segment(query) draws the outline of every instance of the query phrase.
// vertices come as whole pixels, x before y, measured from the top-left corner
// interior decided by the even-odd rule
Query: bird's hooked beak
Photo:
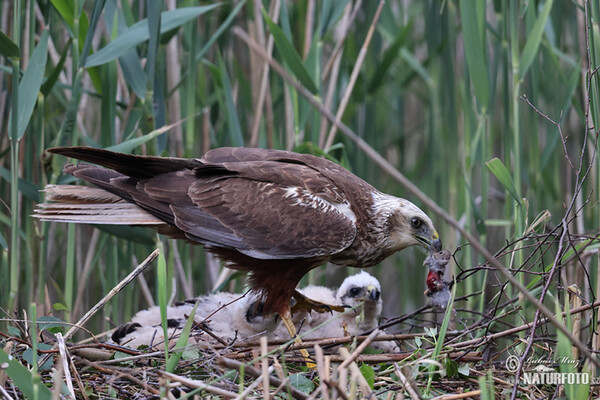
[[[375,286],[371,285],[370,284],[367,288],[367,292],[365,298],[365,300],[370,301],[378,301],[380,296],[380,292]]]
[[[438,252],[442,250],[442,242],[437,231],[434,228],[429,236],[416,236],[416,239],[425,247],[431,252]]]

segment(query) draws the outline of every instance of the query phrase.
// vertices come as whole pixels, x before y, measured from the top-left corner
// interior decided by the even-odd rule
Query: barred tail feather
[[[97,224],[128,225],[167,225],[161,220],[134,204],[126,202],[119,197],[102,189],[84,186],[64,185],[47,185],[44,190],[47,203],[38,204],[34,212],[33,217],[46,221]]]

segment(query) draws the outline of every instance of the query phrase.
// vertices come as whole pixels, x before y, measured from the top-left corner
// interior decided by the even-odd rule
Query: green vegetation
[[[600,115],[598,3],[559,1],[378,1],[246,0],[229,2],[167,1],[0,1],[0,221],[0,306],[2,310],[0,363],[18,342],[40,351],[66,323],[75,323],[157,247],[162,247],[160,267],[154,264],[101,308],[71,340],[79,341],[112,329],[154,301],[164,308],[169,298],[182,299],[211,291],[221,268],[199,247],[166,239],[142,228],[41,223],[30,217],[46,184],[75,182],[61,171],[66,159],[43,152],[51,146],[84,145],[142,154],[197,158],[210,148],[225,146],[254,146],[293,149],[333,158],[381,190],[412,200],[430,214],[447,249],[454,253],[455,311],[447,315],[433,358],[444,364],[448,349],[460,348],[461,341],[475,339],[545,317],[478,249],[482,246],[561,321],[568,308],[567,287],[579,287],[580,307],[595,303],[600,287],[598,241],[600,188],[597,138]],[[569,338],[550,324],[497,337],[498,363],[510,353],[539,358],[556,351],[565,357],[576,338],[596,352],[596,315],[589,311],[570,314]],[[422,249],[402,251],[371,271],[383,283],[384,315],[391,318],[411,312],[426,303]],[[433,396],[453,390],[432,378],[407,376],[407,369],[418,370],[418,364],[378,366],[369,381],[382,391],[381,382],[404,387],[405,379],[418,381],[418,390]],[[7,373],[26,396],[48,398],[51,394],[39,379],[47,370],[27,368],[12,358]],[[467,386],[489,398],[513,387],[492,380],[489,363],[469,363],[482,374]],[[411,318],[387,329],[391,333],[442,323],[444,313]],[[350,271],[319,268],[302,282],[335,285]],[[224,286],[242,292],[244,279],[235,273]],[[56,326],[43,328],[29,319],[56,317]],[[470,373],[465,361],[453,365],[457,379]],[[179,356],[171,356],[169,370],[185,375],[185,369],[174,367]],[[315,386],[302,375],[294,375],[306,388]],[[413,342],[404,350],[427,353]],[[41,352],[32,356],[42,365],[48,354]],[[570,386],[566,395],[580,398],[581,392]],[[483,351],[476,343],[460,350]],[[585,361],[586,371],[596,371],[592,362]],[[266,65],[264,55],[272,53],[273,63]],[[456,340],[455,330],[470,332]]]

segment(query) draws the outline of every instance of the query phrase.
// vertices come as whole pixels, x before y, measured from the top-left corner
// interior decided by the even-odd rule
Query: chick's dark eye
[[[421,227],[423,223],[423,222],[420,218],[416,218],[416,217],[411,219],[411,224],[413,228],[417,229]]]
[[[349,290],[349,293],[351,297],[355,297],[359,295],[360,291],[360,289],[356,287],[354,287]]]

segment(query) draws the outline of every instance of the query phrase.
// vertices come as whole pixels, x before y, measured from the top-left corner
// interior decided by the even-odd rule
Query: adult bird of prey
[[[255,148],[219,148],[208,151],[202,158],[190,159],[132,155],[85,147],[50,148],[49,152],[95,164],[65,165],[65,172],[100,187],[102,191],[90,191],[60,187],[49,187],[48,200],[60,203],[41,206],[35,216],[44,220],[153,226],[160,232],[201,244],[225,261],[227,267],[249,272],[249,284],[264,297],[264,313],[278,312],[293,336],[295,330],[290,318],[290,301],[293,296],[298,308],[312,308],[322,311],[329,309],[313,302],[294,290],[298,282],[311,269],[329,262],[339,265],[366,268],[374,265],[396,252],[413,245],[421,245],[433,250],[441,250],[441,242],[430,218],[410,201],[383,193],[337,164],[320,157],[286,151]]]

